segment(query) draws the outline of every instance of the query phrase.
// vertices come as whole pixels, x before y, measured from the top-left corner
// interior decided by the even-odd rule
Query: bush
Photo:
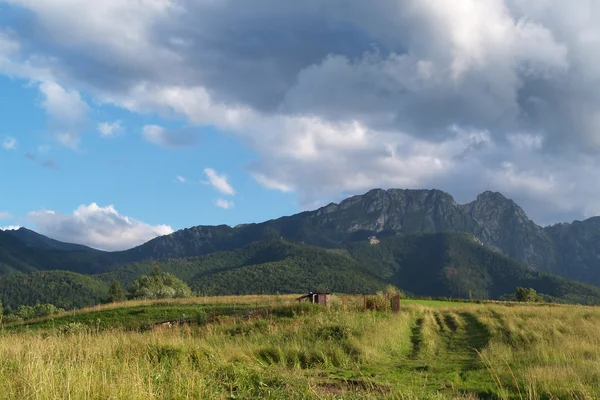
[[[527,288],[517,287],[515,294],[515,300],[521,302],[543,302],[543,297],[537,294],[533,288]]]
[[[202,325],[208,322],[209,321],[209,317],[207,313],[204,309],[202,309],[197,311],[195,316],[195,320],[198,325]]]
[[[114,280],[109,290],[109,302],[117,302],[125,300],[125,295],[121,286],[119,282]]]
[[[131,285],[129,290],[131,294],[131,298],[138,299],[152,299],[179,298],[190,297],[192,292],[189,286],[181,280],[173,275],[168,273],[162,273],[157,269],[149,276],[143,275]]]
[[[14,314],[16,316],[23,320],[27,320],[37,318],[41,318],[53,315],[64,312],[65,310],[61,308],[58,308],[52,304],[36,304],[35,306],[31,306],[21,305]]]
[[[379,293],[379,294],[372,296],[368,296],[366,299],[366,304],[367,310],[384,311],[386,310],[386,307],[389,307],[388,300],[383,293]]]
[[[399,294],[400,296],[400,298],[406,298],[406,295],[398,288],[395,285],[389,284],[384,289],[383,293],[388,295],[393,296]]]

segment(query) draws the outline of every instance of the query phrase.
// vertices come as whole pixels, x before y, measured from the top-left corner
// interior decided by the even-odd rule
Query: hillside
[[[58,271],[38,271],[28,275],[12,273],[0,278],[0,297],[6,305],[32,304],[46,302],[71,308],[94,304],[106,299],[107,287],[116,279],[125,288],[142,275],[150,274],[156,266],[182,279],[196,292],[205,295],[222,295],[260,293],[301,293],[309,290],[354,293],[372,293],[391,283],[409,293],[421,296],[485,299],[498,299],[514,292],[516,287],[531,287],[545,296],[547,300],[588,304],[600,304],[600,288],[580,283],[530,269],[483,245],[469,233],[445,232],[437,234],[401,234],[379,237],[377,244],[373,244],[361,234],[352,235],[352,241],[337,249],[330,250],[282,239],[259,241],[237,250],[223,251],[196,257],[148,260],[125,264],[98,275],[87,275]],[[69,257],[88,253],[66,252]],[[52,251],[46,254],[57,254],[65,252]]]
[[[95,250],[89,247],[77,244],[61,242],[50,238],[28,229],[24,228],[20,228],[17,230],[10,230],[5,232],[20,240],[30,247],[38,249],[47,250],[72,251],[87,251],[94,252]]]
[[[384,287],[386,282],[365,269],[363,265],[346,256],[335,254],[319,248],[290,242],[282,240],[258,242],[236,251],[217,253],[201,257],[140,262],[126,265],[98,277],[105,282],[117,280],[126,287],[141,275],[150,273],[155,266],[159,266],[162,271],[171,273],[187,282],[196,292],[209,295],[264,293],[302,293],[311,290],[356,293],[372,293]]]
[[[482,299],[497,299],[506,294],[513,293],[516,287],[531,287],[551,300],[555,300],[585,304],[599,304],[600,288],[526,268],[513,260],[489,249],[479,243],[471,234],[447,232],[446,233],[427,235],[399,235],[380,239],[379,244],[371,244],[367,241],[351,243],[346,246],[348,253],[364,265],[368,266],[373,273],[407,291],[422,296],[452,297]]]
[[[15,309],[20,305],[30,305],[50,303],[65,309],[79,308],[105,302],[108,296],[108,285],[92,276],[87,276],[71,272],[61,271],[44,271],[28,274],[13,274],[0,277],[0,300],[5,307]]]

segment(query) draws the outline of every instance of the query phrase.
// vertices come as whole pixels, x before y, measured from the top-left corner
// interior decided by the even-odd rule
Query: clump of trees
[[[52,304],[36,304],[35,306],[21,305],[13,312],[3,316],[1,304],[0,302],[0,322],[9,323],[40,318],[46,317],[66,312],[65,310]]]
[[[59,308],[52,304],[36,304],[35,306],[31,306],[21,305],[14,313],[14,315],[25,320],[45,317],[65,312],[65,309]]]
[[[180,298],[191,297],[193,293],[189,286],[180,279],[169,273],[161,273],[160,268],[156,267],[150,276],[143,275],[129,287],[130,298],[135,299],[153,299]]]
[[[529,288],[517,287],[514,296],[515,301],[524,302],[542,302],[544,301],[542,296],[538,295],[534,288]]]
[[[109,302],[113,302],[111,303],[117,302],[124,301],[126,298],[125,294],[119,282],[115,280],[111,285],[109,289]]]

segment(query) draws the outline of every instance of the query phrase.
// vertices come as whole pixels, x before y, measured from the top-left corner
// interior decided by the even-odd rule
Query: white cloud
[[[145,125],[142,130],[142,135],[144,139],[153,144],[161,147],[170,148],[178,148],[190,146],[195,144],[197,140],[195,133],[189,129],[169,130],[157,125]]]
[[[20,226],[14,226],[14,225],[12,226],[0,227],[0,231],[4,231],[17,230],[21,228]]]
[[[12,215],[10,213],[6,212],[1,212],[0,210],[0,220],[7,219],[13,218],[12,217]]]
[[[89,108],[87,104],[81,97],[78,91],[74,90],[67,90],[55,82],[42,82],[39,86],[40,90],[45,97],[41,104],[49,116],[50,120],[51,128],[57,140],[62,144],[71,148],[75,148],[79,145],[81,131],[85,128],[87,115]]]
[[[229,184],[228,179],[226,175],[219,175],[214,169],[210,168],[205,168],[204,172],[208,179],[208,183],[214,188],[221,193],[227,195],[235,195],[235,191],[233,187]]]
[[[176,178],[178,182],[182,183],[186,183],[187,181],[187,179],[186,178],[181,176],[177,176]]]
[[[109,137],[118,135],[122,133],[123,131],[122,121],[118,120],[111,123],[109,122],[103,122],[98,124],[97,129],[99,133],[100,133],[102,137]]]
[[[36,230],[45,235],[61,241],[86,245],[94,248],[106,250],[124,250],[144,243],[158,236],[170,234],[174,230],[168,225],[150,225],[126,216],[120,215],[113,205],[101,207],[94,203],[88,205],[81,205],[70,215],[61,214],[54,211],[45,210],[28,213],[28,217],[35,224]]]
[[[9,136],[4,139],[2,143],[2,147],[6,150],[15,150],[17,147],[17,140],[14,138]]]
[[[221,198],[220,198],[215,202],[216,206],[222,208],[226,210],[230,209],[234,207],[234,203],[233,201],[229,201],[225,199]]]

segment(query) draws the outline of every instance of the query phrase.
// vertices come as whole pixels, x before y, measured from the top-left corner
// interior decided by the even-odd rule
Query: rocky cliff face
[[[449,194],[438,190],[404,190],[392,189],[387,191],[381,190],[373,190],[361,196],[355,196],[344,201],[338,205],[331,204],[313,213],[310,217],[316,226],[329,227],[347,234],[358,231],[417,233],[435,233],[449,230],[471,233],[489,247],[501,252],[533,268],[549,271],[555,270],[555,250],[551,237],[540,227],[530,220],[519,206],[499,193],[487,192],[480,194],[475,201],[464,205],[457,204]]]
[[[485,243],[499,250],[505,254],[531,267],[551,272],[555,267],[555,250],[552,240],[542,228],[529,219],[520,206],[498,193],[488,191],[479,195],[475,201],[462,206],[466,213],[474,219],[483,231],[481,238]]]

